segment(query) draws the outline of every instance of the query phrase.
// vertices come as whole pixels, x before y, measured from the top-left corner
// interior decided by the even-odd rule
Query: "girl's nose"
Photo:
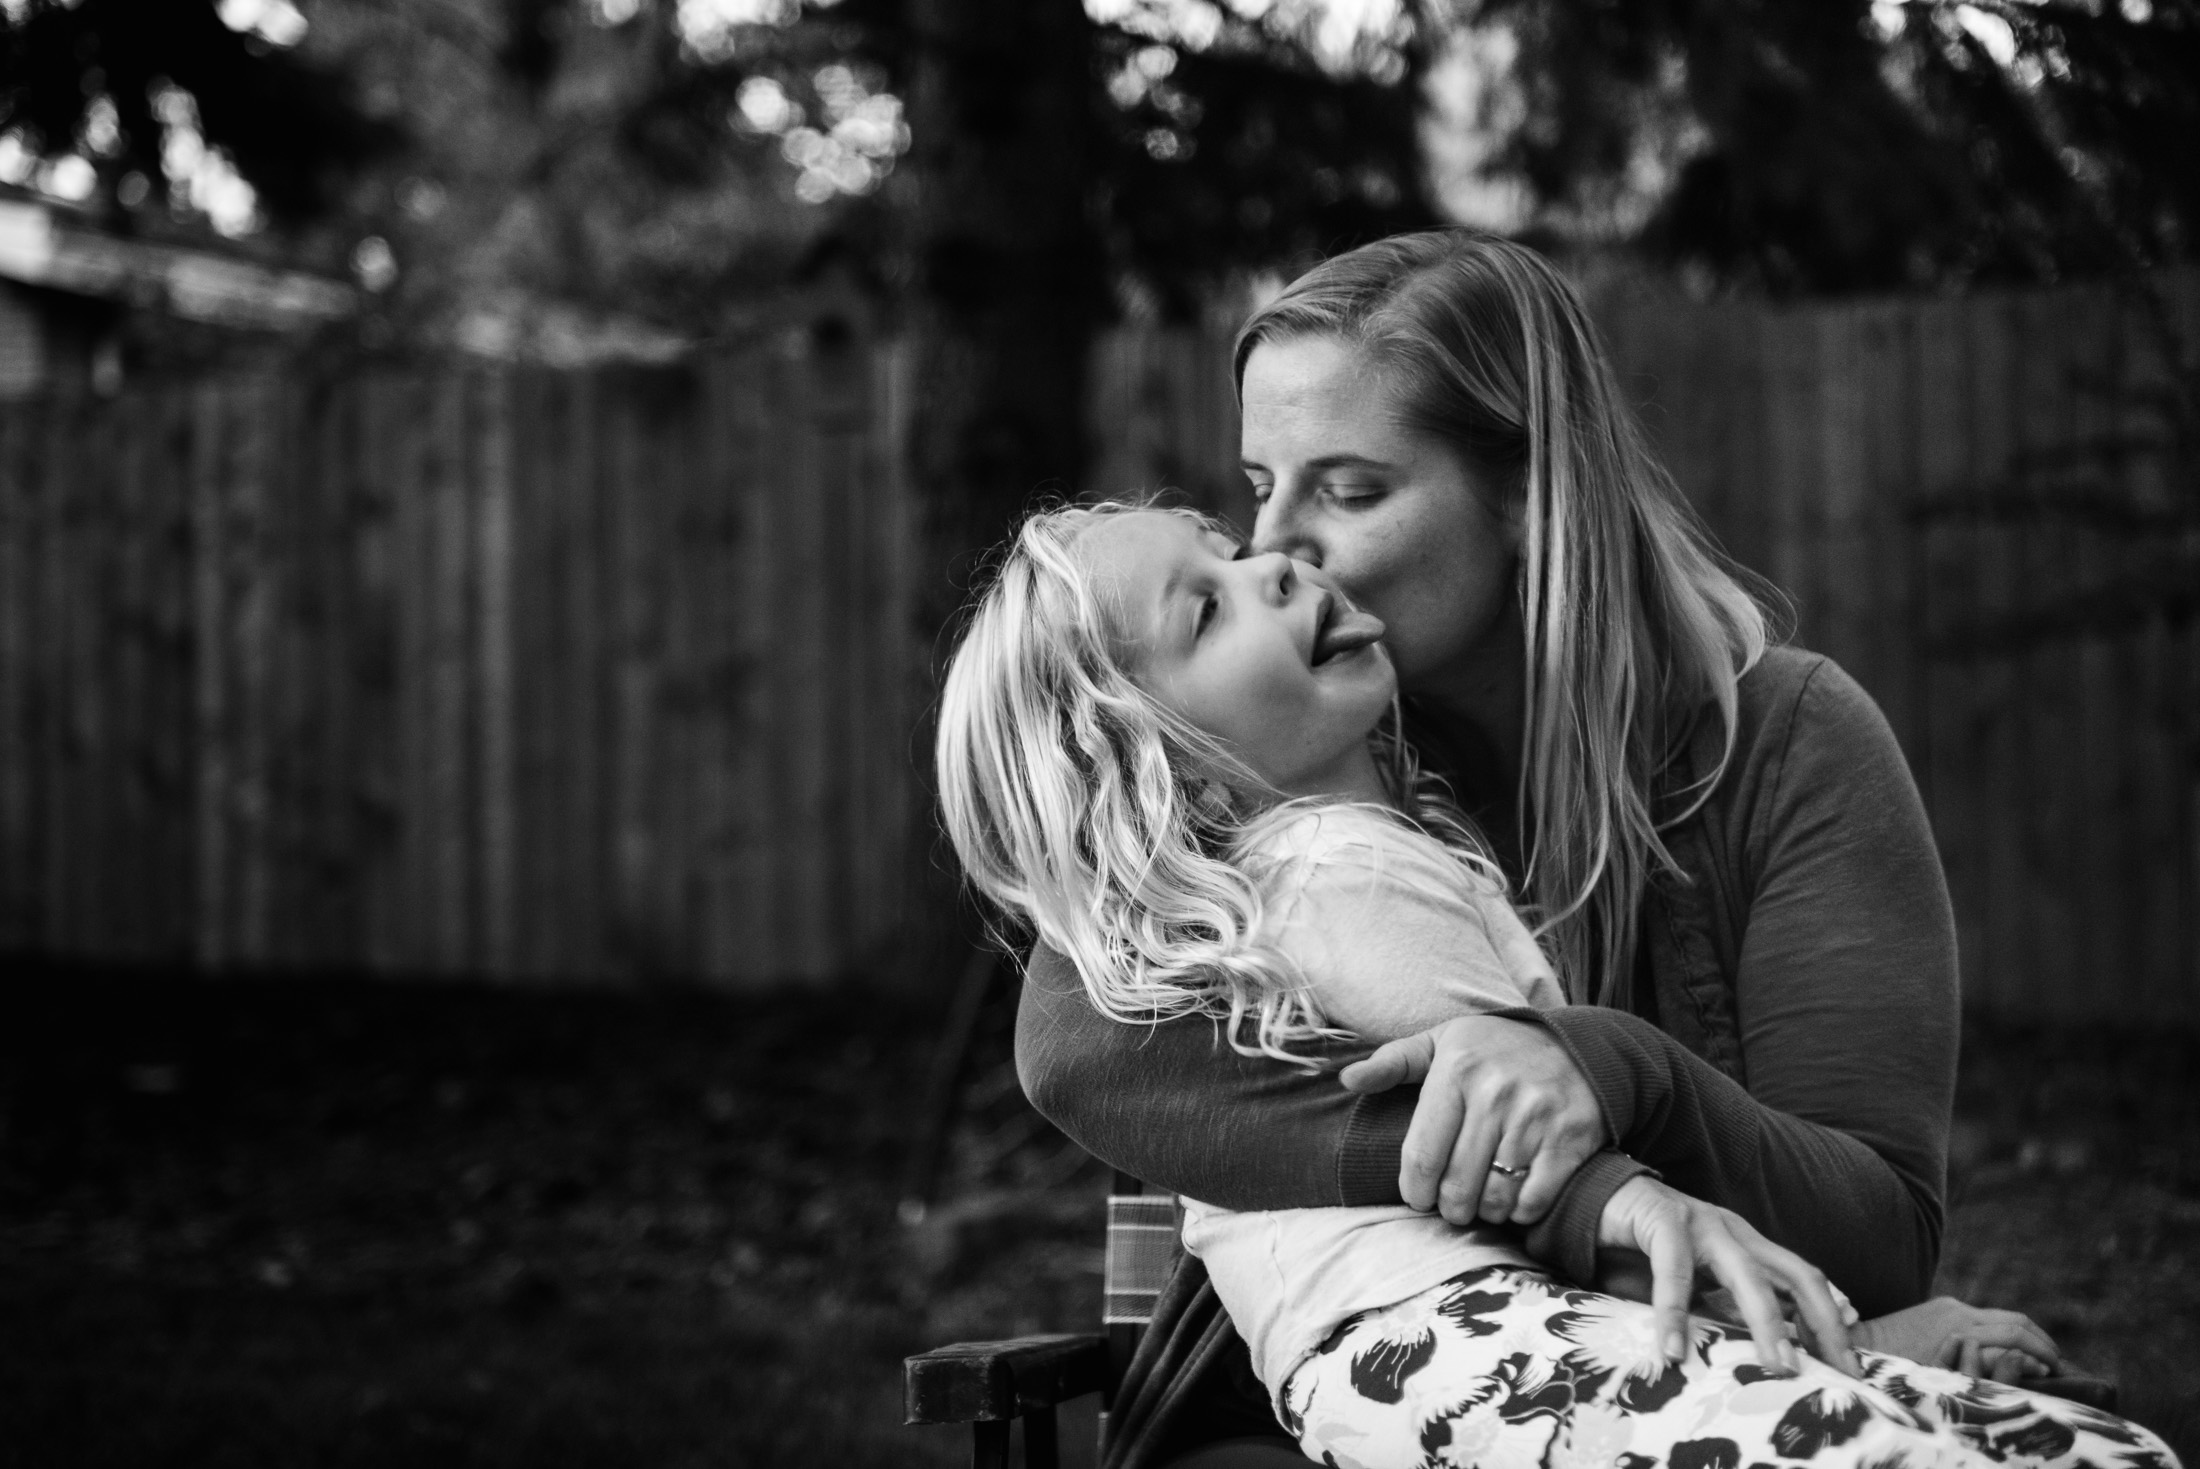
[[[1298,581],[1298,575],[1291,557],[1279,551],[1268,551],[1250,556],[1246,562],[1253,570],[1264,593],[1279,602],[1288,601],[1295,591]]]

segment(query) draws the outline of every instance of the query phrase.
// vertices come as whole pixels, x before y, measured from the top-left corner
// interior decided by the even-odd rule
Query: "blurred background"
[[[2159,0],[7,0],[0,7],[0,968],[0,1443],[32,1465],[948,1464],[967,1451],[952,1434],[900,1428],[900,1357],[951,1340],[1095,1325],[1103,1172],[1023,1106],[1006,1055],[1014,1001],[928,816],[925,715],[943,636],[986,548],[1031,495],[1167,489],[1245,524],[1227,346],[1245,311],[1322,255],[1398,230],[1465,221],[1533,242],[1574,273],[1673,472],[1730,551],[1793,599],[1798,641],[1838,657],[1887,709],[1927,799],[1959,911],[1968,1019],[1944,1289],[2033,1314],[2193,1461],[2200,1434],[2200,388],[2200,4]]]

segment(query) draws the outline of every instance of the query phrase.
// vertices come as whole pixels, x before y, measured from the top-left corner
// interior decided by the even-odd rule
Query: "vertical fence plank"
[[[391,384],[388,469],[392,510],[391,564],[394,652],[392,675],[395,850],[393,919],[397,965],[419,973],[431,972],[437,959],[435,845],[430,808],[435,797],[432,777],[434,580],[433,523],[423,465],[434,431],[425,404],[432,395],[427,384],[396,377]]]
[[[1818,547],[1822,539],[1824,474],[1817,437],[1820,337],[1825,333],[1819,316],[1788,309],[1770,324],[1764,357],[1766,469],[1763,490],[1769,577],[1794,601],[1798,616],[1797,638],[1806,646],[1818,647],[1824,636],[1827,609],[1819,586]]]
[[[777,489],[787,499],[781,523],[788,531],[781,586],[795,615],[785,631],[786,665],[781,687],[791,740],[780,744],[793,797],[790,830],[795,837],[789,856],[790,973],[806,979],[817,977],[828,965],[824,925],[832,920],[826,893],[830,880],[830,782],[832,687],[823,673],[829,650],[831,569],[825,564],[825,522],[829,505],[829,452],[815,392],[819,381],[805,342],[790,341],[784,349],[779,380],[790,415],[801,427],[786,477]]]
[[[559,420],[556,375],[526,369],[508,378],[507,621],[510,678],[511,924],[512,977],[539,982],[561,977],[557,843],[561,834],[554,815],[563,803],[560,760],[563,732],[556,717],[554,680],[557,592],[550,570],[554,549]]]
[[[662,487],[646,497],[625,492],[647,472],[642,456],[644,389],[631,372],[621,372],[609,379],[615,410],[604,417],[610,437],[604,447],[598,490],[606,533],[603,545],[605,634],[603,670],[606,691],[604,768],[612,905],[609,917],[612,962],[623,976],[657,978],[662,965],[652,940],[649,920],[655,841],[649,797],[656,650],[651,644],[656,568],[640,581],[652,547],[650,516]]]
[[[559,573],[563,589],[561,600],[560,725],[568,733],[565,768],[571,800],[562,848],[566,863],[560,890],[570,903],[566,932],[569,973],[582,979],[608,973],[607,920],[616,910],[611,903],[606,831],[604,662],[604,598],[598,583],[604,572],[605,533],[598,465],[607,433],[604,381],[597,373],[576,376],[568,455],[560,481]]]
[[[1960,632],[1968,619],[1977,567],[1974,534],[1945,516],[1909,520],[1907,527],[1921,545],[1922,579],[1917,626],[1924,636],[1921,723],[1923,729],[1929,810],[1953,901],[1965,985],[1978,985],[1985,946],[1983,919],[1986,906],[1982,846],[1979,839],[1973,717],[1973,671],[1968,665],[1932,652]],[[1916,314],[1914,435],[1910,473],[1927,510],[1966,489],[1970,462],[1966,340],[1961,303],[1942,300],[1923,303]]]
[[[695,960],[699,973],[717,985],[731,985],[742,977],[741,933],[746,926],[745,902],[733,859],[743,820],[736,781],[740,686],[744,673],[735,640],[738,633],[737,589],[745,569],[740,559],[743,537],[734,467],[735,376],[730,362],[722,357],[699,365],[699,419],[694,428],[694,470],[686,508],[689,519],[683,537],[693,553],[680,592],[687,661],[693,683],[691,702],[693,769],[689,835]]]
[[[737,497],[743,540],[739,558],[743,569],[732,600],[736,630],[729,654],[740,669],[739,701],[731,733],[736,743],[729,777],[738,814],[731,823],[730,882],[741,901],[731,915],[740,921],[725,937],[748,952],[735,961],[750,973],[782,973],[789,955],[782,940],[785,912],[782,901],[785,794],[775,776],[781,731],[777,678],[779,636],[791,614],[781,601],[779,584],[780,512],[784,501],[780,452],[768,426],[779,422],[783,406],[777,387],[777,358],[766,350],[755,350],[735,365],[727,408],[730,493]]]
[[[2144,876],[2139,856],[2146,823],[2131,801],[2136,737],[2127,738],[2123,728],[2145,723],[2138,709],[2119,717],[2131,679],[2133,639],[2092,636],[2077,641],[2067,656],[2069,728],[2062,759],[2072,778],[2065,819],[2056,835],[2068,847],[2056,865],[2067,895],[2068,974],[2062,981],[2072,1014],[2086,1009],[2086,996],[2106,986],[2120,993],[2120,1009],[2142,1015],[2148,981],[2136,923],[2095,923],[2093,914],[2122,912],[2137,917]],[[2065,346],[2061,389],[2068,406],[2062,418],[2052,482],[2093,484],[2113,493],[2114,465],[2100,459],[2100,448],[2113,434],[2114,381],[2121,376],[2118,310],[2112,291],[2093,287],[2073,292],[2055,306],[2052,338]],[[2096,524],[2068,525],[2059,551],[2074,589],[2112,585],[2120,551]]]
[[[2024,735],[2017,716],[2024,696],[2021,660],[1997,654],[1980,660],[1972,683],[1977,692],[1977,776],[1981,783],[1980,828],[1986,880],[1984,992],[1993,1004],[2031,1007],[2030,924],[2025,905]],[[1970,335],[1971,453],[1968,468],[1973,486],[2005,506],[2018,441],[2016,388],[2021,341],[2007,296],[1996,294],[1973,301],[1966,315]],[[2024,531],[2009,520],[1995,520],[1979,529],[1974,550],[1980,566],[1971,621],[1985,627],[2004,620],[2022,604]]]
[[[150,739],[150,684],[158,655],[149,640],[153,617],[153,555],[146,464],[156,430],[141,396],[133,394],[114,416],[114,462],[110,507],[107,639],[111,645],[106,758],[102,777],[109,783],[99,903],[106,953],[121,960],[143,962],[153,956],[159,875],[151,863],[158,848],[152,839],[157,810],[147,781]]]
[[[195,861],[193,951],[198,966],[214,971],[224,966],[229,958],[227,834],[224,818],[227,778],[225,640],[219,635],[224,613],[222,571],[224,519],[221,502],[222,419],[217,388],[203,383],[189,394],[188,488],[191,508],[192,662],[193,692],[190,750],[195,772],[193,814]]]
[[[81,403],[64,403],[49,421],[46,489],[44,598],[45,730],[51,763],[45,861],[51,874],[46,919],[46,943],[63,952],[77,952],[83,886],[78,869],[88,833],[84,824],[82,754],[77,723],[82,685],[88,681],[77,597],[81,506],[84,496],[85,456],[79,446]]]
[[[35,839],[32,822],[35,745],[29,735],[29,657],[35,636],[32,526],[39,487],[33,475],[34,461],[27,452],[29,410],[12,405],[0,408],[0,952],[21,952],[34,946],[35,926],[30,899]]]
[[[358,453],[346,519],[353,528],[346,562],[353,585],[350,707],[354,732],[350,749],[354,864],[359,876],[359,918],[362,961],[371,971],[386,974],[403,970],[410,958],[403,793],[403,741],[401,737],[402,597],[397,569],[402,552],[398,456],[404,427],[401,392],[391,373],[375,371],[359,378],[356,401]]]
[[[144,496],[151,540],[149,593],[151,658],[148,715],[151,727],[147,779],[155,809],[152,830],[146,834],[155,903],[153,960],[162,963],[187,963],[191,952],[193,847],[190,730],[192,708],[190,430],[188,399],[170,386],[147,395],[142,408],[149,417]]]
[[[474,726],[478,732],[478,813],[474,822],[479,866],[476,964],[483,974],[501,979],[513,976],[516,959],[516,867],[514,719],[513,554],[511,459],[512,399],[509,373],[499,370],[484,373],[474,383],[469,466],[475,487],[474,626],[477,638]]]
[[[278,507],[269,480],[277,452],[276,393],[265,380],[248,380],[227,397],[228,440],[236,452],[227,462],[224,495],[226,520],[224,578],[230,593],[230,616],[222,630],[232,647],[230,660],[235,717],[230,728],[234,762],[229,817],[235,837],[236,871],[235,941],[237,957],[248,966],[264,966],[273,959],[271,923],[275,902],[272,757],[279,744],[275,731],[277,678],[273,662],[282,585]]]
[[[374,843],[366,812],[363,729],[366,705],[359,693],[379,675],[369,652],[371,632],[362,615],[361,543],[371,532],[367,496],[361,488],[361,394],[356,381],[319,384],[311,442],[310,481],[305,493],[313,510],[317,553],[313,562],[319,610],[304,674],[314,699],[318,725],[312,830],[324,890],[313,912],[317,932],[308,937],[315,963],[340,968],[359,967],[368,957],[365,898]]]
[[[423,485],[429,603],[425,740],[428,805],[421,815],[431,831],[428,875],[433,926],[429,946],[431,967],[442,973],[471,973],[476,969],[475,924],[479,901],[475,822],[479,813],[475,797],[477,648],[473,624],[476,554],[473,494],[467,481],[468,417],[475,375],[463,369],[449,369],[439,375],[427,409],[430,425]]]

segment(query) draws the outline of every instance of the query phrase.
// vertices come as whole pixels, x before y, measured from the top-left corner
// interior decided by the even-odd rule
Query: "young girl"
[[[1104,505],[1047,512],[1027,521],[978,608],[946,681],[936,759],[948,833],[976,886],[1074,963],[1095,1007],[1126,1024],[1211,1015],[1231,1045],[1299,1064],[1325,1043],[1405,1036],[1462,1012],[1560,1005],[1564,993],[1472,835],[1418,775],[1392,718],[1396,687],[1376,619],[1355,609],[1312,568],[1275,554],[1250,558],[1227,532],[1190,512]],[[1737,1224],[1751,1250],[1700,1261],[1733,1292],[1756,1337],[1700,1318],[1666,1332],[1652,1307],[1562,1285],[1521,1252],[1511,1231],[1458,1229],[1404,1207],[1238,1212],[1188,1202],[1184,1244],[1202,1259],[1282,1418],[1308,1455],[1335,1465],[1736,1466],[1780,1459],[1863,1466],[1923,1455],[1936,1463],[2165,1466],[2175,1461],[2157,1438],[2119,1419],[2015,1389],[1866,1352],[1857,1381],[1781,1339],[1771,1286],[1789,1294],[1829,1355],[1846,1360],[1843,1324],[1812,1267]]]

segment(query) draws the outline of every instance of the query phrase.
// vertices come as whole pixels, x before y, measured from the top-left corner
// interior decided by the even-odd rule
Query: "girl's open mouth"
[[[1350,605],[1342,596],[1325,590],[1318,613],[1311,660],[1312,666],[1317,667],[1371,645],[1383,636],[1386,627],[1379,619]]]

